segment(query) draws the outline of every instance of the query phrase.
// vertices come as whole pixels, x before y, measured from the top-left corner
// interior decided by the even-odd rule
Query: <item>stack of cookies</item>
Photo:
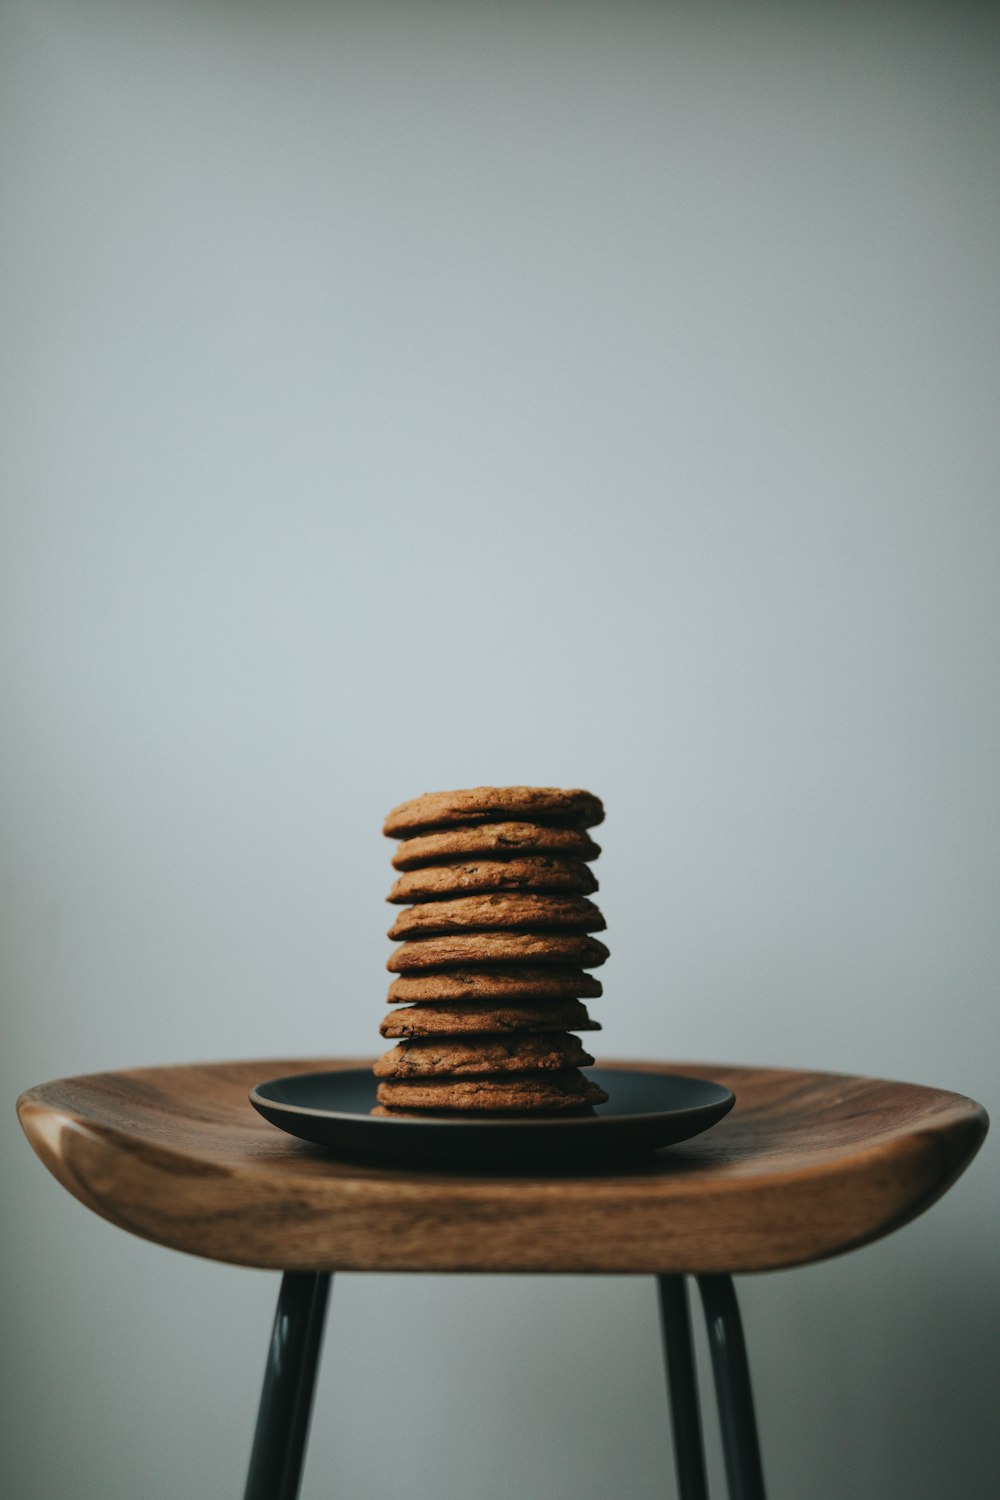
[[[446,1111],[503,1113],[587,1111],[608,1096],[579,1070],[594,1062],[574,1033],[598,1029],[583,1001],[601,995],[601,984],[588,971],[604,963],[609,951],[593,934],[606,926],[590,896],[598,887],[589,865],[601,852],[586,830],[604,819],[601,801],[585,791],[534,787],[482,788],[425,794],[394,809],[384,824],[384,834],[401,840],[392,862],[400,874],[387,900],[403,907],[388,934],[401,941],[386,965],[395,976],[387,996],[394,1008],[381,1024],[381,1035],[397,1043],[376,1062],[378,1113]]]

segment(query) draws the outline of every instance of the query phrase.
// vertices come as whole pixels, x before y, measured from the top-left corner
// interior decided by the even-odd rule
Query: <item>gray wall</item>
[[[5,1206],[4,1492],[23,1500],[160,1500],[239,1493],[275,1288],[273,1277],[189,1260],[129,1238],[83,1211],[46,1176],[11,1121],[15,1092],[61,1073],[198,1058],[376,1052],[386,981],[387,808],[425,789],[494,782],[585,784],[606,799],[601,901],[609,922],[603,1056],[775,1062],[927,1081],[992,1101],[997,1063],[998,123],[995,12],[965,5],[254,4],[8,0],[3,9],[3,414]],[[652,1287],[646,1280],[341,1277],[335,1289],[306,1495],[648,1500],[672,1492]],[[772,1500],[924,1500],[995,1493],[998,1350],[996,1149],[990,1146],[943,1203],[905,1232],[836,1263],[743,1283]]]

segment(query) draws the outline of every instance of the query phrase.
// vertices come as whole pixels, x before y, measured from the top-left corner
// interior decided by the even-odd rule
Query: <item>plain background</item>
[[[4,1492],[21,1500],[159,1500],[240,1493],[277,1278],[177,1256],[117,1232],[73,1203],[36,1162],[12,1119],[15,1093],[48,1077],[120,1066],[236,1056],[374,1054],[384,1005],[390,805],[427,789],[505,782],[588,786],[606,800],[600,900],[609,922],[601,1056],[763,1062],[885,1074],[995,1100],[998,1030],[998,116],[996,11],[969,5],[350,4],[7,0],[2,9],[3,833]],[[644,1279],[342,1277],[335,1286],[304,1496],[654,1500],[672,1485],[653,1286]],[[924,1500],[992,1496],[1000,1462],[997,1153],[993,1142],[928,1216],[862,1254],[741,1284],[772,1500]]]

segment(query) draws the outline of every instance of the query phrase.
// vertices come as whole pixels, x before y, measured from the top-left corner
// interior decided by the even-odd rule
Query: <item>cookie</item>
[[[598,939],[574,932],[479,931],[435,937],[427,937],[402,943],[390,956],[386,965],[390,972],[401,973],[452,966],[465,967],[471,964],[550,963],[585,968],[600,967],[609,956],[609,950]]]
[[[512,818],[523,821],[552,822],[575,827],[588,827],[600,823],[604,817],[603,805],[598,798],[583,790],[517,786],[513,787],[481,787],[451,791],[427,793],[399,805],[390,812],[383,826],[384,835],[391,837],[402,837],[442,827]]]
[[[403,1007],[389,1012],[380,1026],[381,1035],[391,1039],[430,1036],[490,1035],[513,1033],[545,1033],[600,1030],[600,1024],[591,1019],[585,1005],[578,1000],[502,1002],[490,999],[466,1001],[460,1004],[439,1001]]]
[[[469,1120],[470,1113],[462,1110],[442,1109],[425,1109],[393,1107],[377,1104],[369,1112],[370,1116],[392,1119],[424,1119],[439,1118],[456,1121]],[[590,1105],[573,1105],[562,1108],[527,1111],[517,1119],[539,1119],[596,1117],[596,1110]],[[495,1120],[509,1123],[513,1112],[498,1110],[483,1109],[475,1112],[474,1118],[477,1123]]]
[[[391,1108],[412,1109],[513,1112],[578,1108],[603,1102],[608,1096],[598,1085],[577,1070],[569,1070],[562,1072],[539,1072],[499,1078],[456,1078],[386,1079],[379,1082],[376,1093],[378,1104]]]
[[[425,867],[403,873],[393,886],[386,900],[398,904],[470,894],[512,891],[533,891],[587,894],[597,890],[598,882],[587,865],[579,861],[568,861],[548,856],[537,856],[532,858],[468,861]]]
[[[375,1076],[381,1078],[418,1078],[444,1075],[453,1078],[545,1071],[563,1071],[592,1064],[594,1060],[584,1049],[578,1038],[564,1031],[551,1034],[517,1034],[466,1038],[430,1037],[403,1041],[381,1056],[374,1065]]]
[[[496,965],[467,969],[448,969],[410,974],[402,972],[390,985],[388,995],[389,1003],[423,1004],[428,1002],[465,1003],[492,1000],[498,1003],[600,997],[603,988],[600,981],[580,968],[516,965],[509,967]]]
[[[392,865],[401,871],[451,860],[479,856],[497,859],[516,855],[531,856],[542,854],[590,862],[600,856],[600,848],[583,829],[531,823],[506,821],[463,826],[408,838],[399,844],[392,858]]]
[[[501,893],[430,902],[407,907],[399,913],[387,935],[395,939],[431,934],[499,929],[570,928],[586,931],[602,930],[607,925],[598,908],[585,897],[562,897],[542,895]]]

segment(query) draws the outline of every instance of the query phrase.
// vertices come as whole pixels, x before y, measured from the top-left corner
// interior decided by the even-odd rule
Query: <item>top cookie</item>
[[[551,821],[576,827],[588,827],[600,823],[604,816],[603,806],[598,798],[583,790],[520,786],[516,787],[482,787],[424,794],[401,804],[390,812],[382,828],[387,837],[403,837],[439,827],[499,821],[508,818],[532,821]]]

